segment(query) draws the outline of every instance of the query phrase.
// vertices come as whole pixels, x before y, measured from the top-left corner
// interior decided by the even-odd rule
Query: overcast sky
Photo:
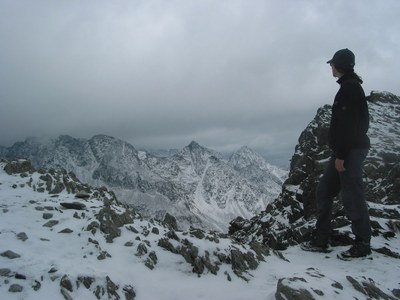
[[[32,1],[0,0],[0,145],[9,146],[30,136],[56,136],[64,134],[88,139],[97,134],[107,134],[130,142],[137,148],[182,148],[194,140],[207,147],[223,152],[235,150],[244,145],[251,147],[278,164],[288,163],[301,132],[314,117],[318,108],[327,103],[331,104],[338,87],[326,62],[338,49],[349,48],[356,54],[356,70],[363,78],[366,95],[373,90],[388,91],[400,96],[400,17],[400,0],[337,0],[333,1],[313,0],[160,0]]]

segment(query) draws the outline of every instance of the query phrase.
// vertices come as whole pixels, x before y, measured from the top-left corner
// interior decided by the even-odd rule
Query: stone
[[[47,219],[45,220],[50,219],[53,217],[53,214],[51,213],[43,213],[43,217],[42,215],[43,219]]]
[[[177,231],[178,230],[176,218],[168,213],[166,213],[166,215],[164,217],[163,224],[167,226],[169,228],[175,231]]]
[[[8,291],[12,293],[18,293],[23,291],[23,286],[22,286],[18,284],[12,284],[9,288],[9,290]]]
[[[11,272],[11,270],[7,268],[0,268],[0,276],[8,276]]]
[[[4,166],[4,170],[8,175],[22,173],[27,172],[31,173],[35,171],[35,169],[30,161],[24,160],[16,160],[18,161],[14,161],[7,163],[5,167]]]
[[[65,275],[61,278],[60,282],[60,286],[71,292],[73,291],[73,286],[71,281],[68,276],[69,275]]]
[[[128,300],[134,300],[136,296],[136,294],[133,286],[129,285],[126,285],[123,287],[123,291],[125,295],[125,299]]]
[[[7,250],[7,251],[0,253],[0,256],[7,257],[5,258],[13,259],[21,257],[21,255],[10,250]]]
[[[76,193],[75,197],[78,198],[82,199],[86,199],[90,198],[90,194],[87,192],[83,190],[79,191],[78,193]]]
[[[44,227],[48,227],[50,228],[58,224],[60,222],[57,220],[51,220],[49,221],[42,226]]]
[[[71,202],[73,203],[66,202],[62,202],[59,204],[63,207],[68,209],[83,210],[87,207],[86,206],[84,203],[78,202]]]
[[[302,283],[307,281],[303,278],[293,277],[295,278],[282,278],[278,280],[277,289],[275,295],[275,299],[278,300],[316,300],[313,296],[307,289],[298,287],[298,282]],[[296,285],[296,287],[293,286]],[[295,283],[297,284],[292,284]]]
[[[25,232],[21,232],[17,234],[17,238],[20,240],[25,241],[29,238],[28,237]]]

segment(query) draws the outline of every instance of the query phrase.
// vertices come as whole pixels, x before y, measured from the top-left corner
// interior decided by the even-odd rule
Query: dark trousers
[[[333,199],[340,193],[341,199],[347,216],[351,221],[351,227],[357,241],[369,243],[371,238],[371,227],[367,204],[365,200],[362,176],[362,165],[368,153],[368,149],[356,149],[351,151],[345,159],[345,167],[347,169],[343,172],[338,172],[335,167],[335,157],[331,157],[328,165],[316,189],[317,209],[318,218],[316,225],[317,234],[328,237],[331,231],[331,220]]]

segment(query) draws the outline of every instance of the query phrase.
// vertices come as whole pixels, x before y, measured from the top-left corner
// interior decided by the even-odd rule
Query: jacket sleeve
[[[337,136],[335,138],[336,142],[335,157],[344,160],[352,147],[352,145],[357,138],[357,135],[360,117],[361,96],[359,84],[355,82],[346,82],[341,87],[340,96],[336,107],[337,127],[335,131]]]

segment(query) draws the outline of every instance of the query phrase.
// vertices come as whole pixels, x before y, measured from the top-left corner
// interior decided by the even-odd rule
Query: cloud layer
[[[399,95],[400,43],[398,37],[400,2],[395,0],[378,1],[366,0],[324,2],[311,0],[290,1],[202,0],[184,1],[140,0],[128,1],[17,1],[5,0],[0,3],[0,102],[0,145],[8,145],[29,136],[37,136],[66,134],[88,138],[97,133],[109,134],[126,140],[139,148],[180,148],[194,140],[211,148],[222,151],[232,151],[243,145],[248,145],[270,157],[288,160],[293,152],[298,136],[315,114],[318,107],[331,102],[338,87],[326,62],[336,50],[347,47],[356,53],[356,69],[364,79],[364,87],[367,94],[372,90],[386,90]]]

